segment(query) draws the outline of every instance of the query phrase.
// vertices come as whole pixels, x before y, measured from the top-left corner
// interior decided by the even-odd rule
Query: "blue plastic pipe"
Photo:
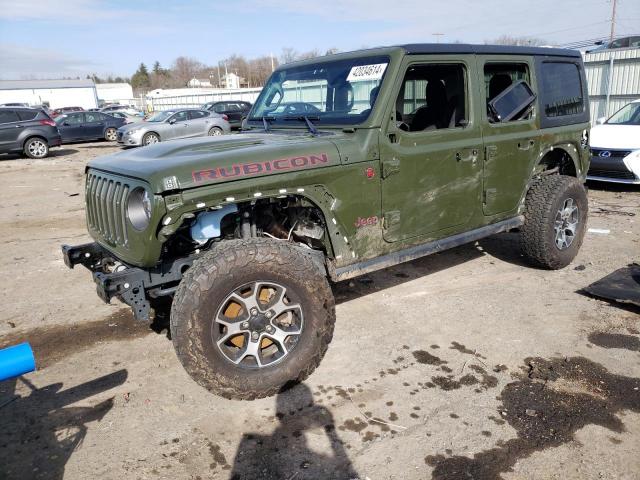
[[[35,360],[31,346],[26,342],[0,350],[0,381],[6,380],[15,377],[31,372],[35,370]]]

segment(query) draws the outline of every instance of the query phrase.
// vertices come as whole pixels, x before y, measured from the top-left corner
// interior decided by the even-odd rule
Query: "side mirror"
[[[601,125],[605,123],[607,119],[607,117],[601,117],[597,119],[596,122],[597,125]]]
[[[175,119],[171,119],[167,122],[171,125],[175,124],[176,122],[176,120]]]
[[[62,125],[65,126],[70,126],[70,124],[69,123],[65,121]]]

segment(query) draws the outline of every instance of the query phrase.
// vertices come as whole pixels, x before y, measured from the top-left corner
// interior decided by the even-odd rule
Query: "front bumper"
[[[636,184],[640,184],[640,178],[636,172],[632,171],[625,162],[625,157],[631,153],[630,151],[621,151],[597,149],[592,155],[590,159],[590,165],[587,177],[588,180],[593,180],[617,183]],[[598,153],[606,152],[608,156],[603,156]]]
[[[115,297],[131,307],[135,318],[142,321],[149,321],[153,300],[159,298],[173,295],[184,272],[191,266],[197,255],[182,258],[161,264],[152,268],[144,269],[128,265],[120,261],[111,253],[97,243],[90,243],[76,246],[62,245],[62,253],[64,262],[69,268],[73,269],[75,265],[81,264],[91,271],[95,282],[97,295],[106,303],[110,303],[111,299]]]
[[[141,132],[137,132],[131,135],[127,135],[125,131],[125,133],[118,131],[117,134],[117,140],[118,144],[125,146],[142,146],[142,139],[143,135]]]

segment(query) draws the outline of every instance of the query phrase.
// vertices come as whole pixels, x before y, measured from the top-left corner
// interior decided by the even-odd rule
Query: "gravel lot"
[[[333,287],[338,301],[336,332],[323,363],[307,382],[273,398],[250,402],[229,401],[210,395],[191,381],[178,363],[166,331],[135,323],[122,304],[104,305],[95,294],[88,270],[68,270],[61,260],[59,244],[89,241],[84,229],[83,170],[87,160],[119,149],[107,143],[86,143],[55,149],[51,158],[38,161],[0,155],[0,240],[3,254],[0,258],[0,347],[28,339],[35,349],[39,370],[21,379],[0,383],[0,479],[254,479],[453,479],[640,479],[640,310],[613,305],[579,294],[581,288],[640,257],[640,188],[590,184],[590,228],[609,229],[609,234],[588,233],[578,259],[567,269],[553,272],[532,269],[521,263],[515,234],[504,234]]]

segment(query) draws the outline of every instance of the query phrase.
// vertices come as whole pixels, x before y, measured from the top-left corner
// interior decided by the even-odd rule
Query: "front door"
[[[480,204],[482,165],[482,142],[480,126],[474,119],[478,94],[470,85],[475,72],[475,59],[471,54],[453,57],[410,57],[404,65],[404,76],[395,88],[396,103],[389,112],[390,121],[380,140],[382,199],[385,240],[393,242],[423,235],[435,237],[448,235],[455,227],[467,223]]]
[[[488,216],[512,211],[517,208],[526,183],[530,176],[533,163],[537,154],[540,141],[536,124],[536,110],[525,110],[519,115],[508,121],[500,121],[490,109],[489,102],[520,81],[525,81],[536,94],[536,87],[532,79],[533,65],[528,57],[510,57],[508,62],[501,56],[492,57],[488,56],[479,59],[480,74],[484,76],[483,103],[485,107],[481,113],[481,123],[485,146],[484,159],[484,172],[483,213]]]
[[[84,126],[84,114],[80,112],[78,113],[73,113],[65,114],[55,119],[63,142],[66,142],[74,140],[83,139]]]
[[[176,113],[170,117],[167,121],[168,124],[166,128],[162,133],[162,141],[172,139],[183,138],[187,136],[187,129],[188,111],[184,110]]]

